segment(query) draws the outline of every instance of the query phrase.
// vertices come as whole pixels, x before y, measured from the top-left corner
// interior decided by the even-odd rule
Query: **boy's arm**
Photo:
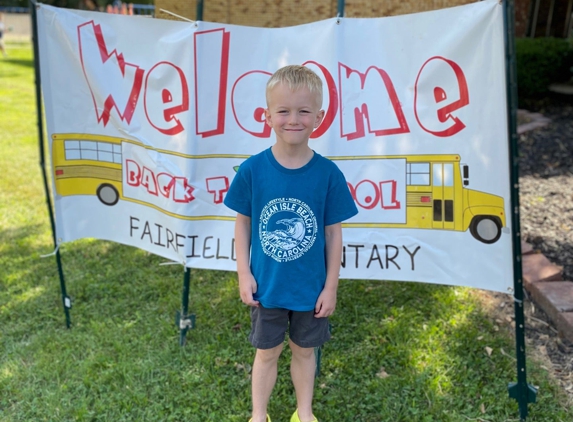
[[[235,225],[235,242],[237,261],[237,270],[239,282],[239,291],[242,302],[249,306],[259,307],[259,302],[253,299],[253,295],[257,290],[257,284],[250,269],[251,226],[251,218],[242,214],[237,213]]]
[[[337,291],[342,252],[342,234],[341,223],[325,226],[326,270],[326,280],[324,288],[319,297],[315,306],[315,317],[320,318],[329,316],[333,314],[336,306]]]

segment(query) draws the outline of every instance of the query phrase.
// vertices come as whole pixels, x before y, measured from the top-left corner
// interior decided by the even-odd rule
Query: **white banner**
[[[310,147],[331,159],[343,170],[360,214],[345,222],[341,278],[413,281],[475,287],[511,293],[513,284],[508,147],[502,5],[496,0],[491,0],[438,11],[377,19],[331,19],[295,27],[275,29],[245,27],[204,22],[189,23],[69,10],[40,5],[38,13],[41,74],[53,170],[58,243],[89,237],[129,244],[194,268],[235,270],[234,213],[222,203],[237,168],[246,158],[274,144],[274,135],[264,121],[265,85],[270,75],[285,64],[304,64],[323,79],[325,119],[312,136]]]

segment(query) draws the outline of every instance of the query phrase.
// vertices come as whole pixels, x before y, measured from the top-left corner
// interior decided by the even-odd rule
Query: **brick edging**
[[[552,263],[542,254],[534,250],[533,247],[525,242],[522,242],[522,261],[524,286],[534,302],[546,313],[560,335],[573,343],[573,282],[569,281],[563,280],[563,268]]]

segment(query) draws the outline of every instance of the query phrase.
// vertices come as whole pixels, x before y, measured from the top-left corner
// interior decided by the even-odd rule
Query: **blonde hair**
[[[322,105],[323,97],[322,81],[315,72],[303,66],[297,65],[290,65],[281,68],[273,74],[267,83],[266,88],[266,93],[267,105],[269,102],[269,93],[278,84],[284,84],[293,92],[302,88],[307,88],[310,92],[316,96],[319,109]]]

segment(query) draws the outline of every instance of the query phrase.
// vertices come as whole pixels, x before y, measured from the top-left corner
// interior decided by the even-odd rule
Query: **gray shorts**
[[[249,340],[254,347],[260,349],[271,349],[281,344],[285,338],[285,334],[288,328],[289,334],[289,338],[298,346],[304,348],[312,348],[321,346],[330,339],[329,323],[328,318],[314,318],[314,310],[303,312],[295,311],[279,308],[264,308],[260,306],[251,308],[251,332],[249,336]]]

